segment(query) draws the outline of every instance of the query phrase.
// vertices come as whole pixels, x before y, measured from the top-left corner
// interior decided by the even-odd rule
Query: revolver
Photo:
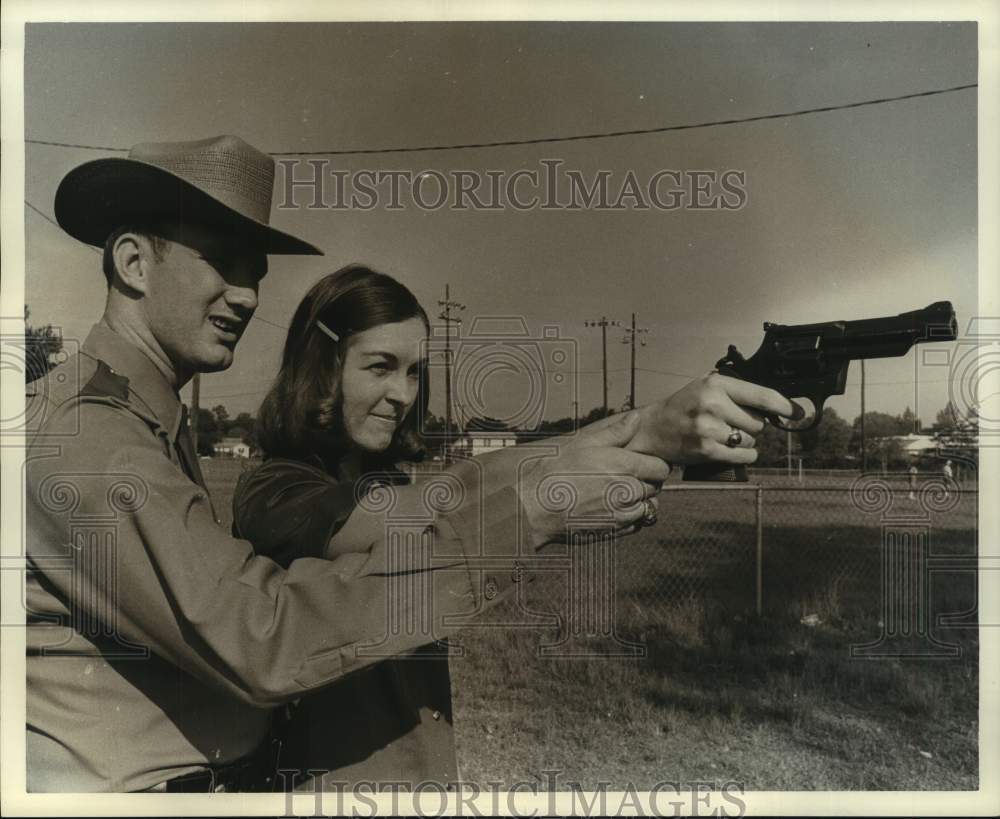
[[[779,429],[800,432],[814,428],[821,420],[824,405],[829,396],[844,394],[849,364],[853,360],[903,356],[915,343],[956,340],[957,320],[951,301],[940,301],[921,309],[889,317],[797,325],[763,324],[764,338],[760,348],[749,358],[744,358],[734,345],[729,345],[726,355],[716,363],[718,373],[774,389],[789,399],[809,399],[815,410],[813,417],[803,426],[786,426],[778,415],[767,419]],[[706,463],[686,466],[684,470],[683,480],[744,482],[748,479],[746,467],[741,465]]]

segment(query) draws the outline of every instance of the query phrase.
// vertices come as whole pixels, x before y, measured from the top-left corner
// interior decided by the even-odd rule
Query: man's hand
[[[583,429],[573,440],[563,443],[557,438],[552,440],[560,446],[559,455],[534,463],[519,487],[520,498],[524,507],[536,546],[564,538],[568,522],[578,523],[589,518],[595,522],[595,528],[614,525],[617,532],[632,531],[648,510],[646,500],[653,497],[670,474],[670,467],[660,458],[623,449],[639,429],[639,413],[629,413]],[[657,502],[651,500],[654,510]]]
[[[669,398],[634,411],[640,416],[640,426],[635,436],[628,444],[628,449],[657,456],[672,464],[691,464],[707,462],[750,464],[756,460],[755,438],[765,426],[764,415],[779,415],[789,418],[799,418],[801,410],[778,392],[752,383],[713,372],[691,382]],[[725,444],[734,429],[741,432],[741,442],[735,446]]]

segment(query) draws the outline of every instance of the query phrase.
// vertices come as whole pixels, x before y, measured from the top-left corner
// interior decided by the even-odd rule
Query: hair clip
[[[320,330],[328,336],[335,341],[339,342],[341,337],[337,334],[328,327],[321,321],[317,319],[316,323]]]

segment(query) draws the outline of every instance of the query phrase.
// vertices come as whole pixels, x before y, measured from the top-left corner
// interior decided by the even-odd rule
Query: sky
[[[432,172],[543,171],[542,159],[585,176],[607,171],[614,191],[631,171],[643,184],[661,170],[742,171],[746,201],[740,209],[498,210],[400,208],[346,209],[294,207],[274,210],[272,222],[324,249],[324,257],[272,257],[258,309],[230,370],[202,378],[202,405],[254,412],[276,369],[287,321],[306,290],[323,275],[358,261],[400,278],[435,316],[446,285],[464,309],[456,388],[460,415],[488,414],[517,423],[584,412],[601,403],[601,331],[585,323],[605,317],[649,329],[636,353],[639,404],[667,396],[712,367],[732,342],[748,355],[760,344],[763,320],[789,324],[890,315],[952,300],[963,332],[977,310],[976,89],[878,105],[713,128],[517,146],[330,156],[328,169]],[[977,81],[975,23],[594,23],[28,24],[25,60],[25,139],[111,147],[233,133],[268,152],[363,150],[524,140],[644,129],[787,112],[947,88]],[[26,297],[34,322],[58,325],[67,339],[82,339],[103,310],[104,288],[98,256],[29,208],[26,221]],[[898,413],[909,405],[928,423],[949,398],[947,358],[911,354],[904,358],[867,364],[867,409]],[[26,146],[26,199],[49,218],[59,179],[80,162],[120,153],[32,144]],[[608,331],[609,405],[621,406],[629,388],[629,351],[617,326]],[[827,404],[850,420],[860,411],[859,368],[852,364],[846,395]],[[431,409],[443,414],[443,377],[434,375]],[[544,374],[527,372],[535,360],[545,361]],[[954,359],[960,347],[941,344]]]

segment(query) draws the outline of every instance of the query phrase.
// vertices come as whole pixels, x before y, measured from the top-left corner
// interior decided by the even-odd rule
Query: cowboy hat
[[[204,224],[233,232],[242,241],[259,245],[269,254],[322,255],[318,247],[269,226],[274,173],[274,160],[239,138],[227,135],[194,141],[136,144],[125,158],[107,158],[90,161],[71,170],[61,181],[55,197],[55,216],[60,226],[70,235],[90,245],[101,247],[116,228],[167,218]]]

